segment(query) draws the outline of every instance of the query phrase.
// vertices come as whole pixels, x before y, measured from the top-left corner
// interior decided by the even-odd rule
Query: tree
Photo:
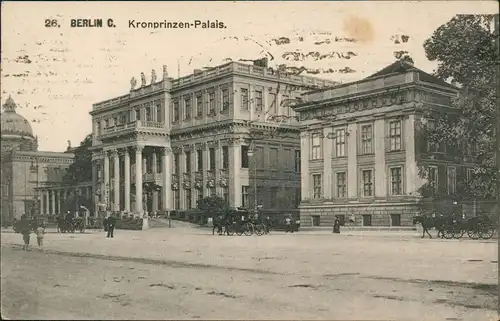
[[[495,120],[496,89],[495,84],[495,70],[499,57],[495,50],[495,38],[492,27],[493,15],[457,15],[448,22],[437,29],[430,38],[423,43],[427,58],[431,61],[437,61],[439,65],[434,75],[444,80],[455,80],[460,88],[458,97],[452,103],[460,111],[457,115],[441,113],[431,115],[434,120],[433,127],[423,125],[422,132],[427,141],[438,146],[448,146],[458,155],[473,155],[477,164],[472,179],[466,182],[463,175],[458,183],[457,193],[462,197],[470,197],[482,199],[490,199],[495,197],[497,193],[496,182],[497,178],[497,169],[495,163],[495,149],[496,143],[494,126]],[[425,191],[427,187],[423,186],[421,191]]]
[[[92,154],[89,149],[92,145],[92,134],[88,134],[78,147],[74,149],[75,158],[73,163],[69,167],[64,176],[63,182],[68,185],[73,185],[80,182],[87,182],[92,180]]]
[[[215,195],[213,196],[207,196],[197,201],[197,208],[207,217],[215,216],[221,214],[229,209],[229,204],[220,196]]]

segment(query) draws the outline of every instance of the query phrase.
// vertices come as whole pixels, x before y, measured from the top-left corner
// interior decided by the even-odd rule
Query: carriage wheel
[[[453,238],[458,239],[462,238],[465,233],[465,230],[461,228],[456,228],[455,230],[454,228],[453,234]]]
[[[447,239],[452,239],[454,234],[453,231],[453,227],[451,226],[444,226],[443,233],[444,238]]]
[[[228,235],[231,236],[233,236],[235,232],[233,228],[230,228],[226,230]]]
[[[471,239],[475,240],[479,239],[479,232],[477,228],[471,228],[473,229],[468,229],[467,234]]]
[[[255,225],[255,230],[254,230],[256,235],[258,236],[262,236],[263,235],[265,231],[265,227],[262,225],[257,225],[256,227]]]
[[[243,227],[239,227],[236,229],[236,233],[238,236],[242,236],[243,234]]]
[[[254,232],[254,228],[253,224],[249,223],[245,223],[244,226],[243,231],[244,229],[244,234],[247,236],[251,236]]]
[[[493,227],[483,227],[479,232],[479,238],[486,239],[484,240],[492,238],[495,232],[495,228]]]

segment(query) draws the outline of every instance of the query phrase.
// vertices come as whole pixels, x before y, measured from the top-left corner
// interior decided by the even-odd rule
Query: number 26
[[[57,20],[53,19],[54,20],[46,19],[45,20],[45,27],[58,27],[58,23]]]

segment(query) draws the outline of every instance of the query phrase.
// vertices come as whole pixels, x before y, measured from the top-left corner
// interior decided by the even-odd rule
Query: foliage
[[[229,203],[225,201],[222,197],[216,195],[212,196],[207,196],[197,201],[197,207],[205,216],[209,217],[209,216],[221,214],[229,209]]]
[[[63,180],[64,184],[71,185],[82,182],[87,182],[92,180],[92,154],[89,149],[92,145],[92,134],[88,134],[78,147],[74,149],[75,158],[73,163],[69,167],[65,174]]]
[[[430,38],[423,43],[427,58],[431,61],[437,61],[439,65],[434,75],[444,80],[452,79],[457,82],[459,89],[459,94],[452,104],[460,111],[456,115],[444,112],[429,112],[428,116],[436,122],[432,129],[429,124],[423,125],[422,132],[428,142],[440,146],[446,146],[448,151],[453,150],[456,155],[473,155],[478,166],[474,170],[473,178],[465,183],[465,175],[459,177],[457,192],[461,197],[492,198],[496,196],[496,186],[497,172],[495,164],[495,149],[496,143],[494,126],[496,97],[495,89],[496,65],[499,57],[495,50],[494,36],[491,24],[493,17],[485,15],[457,15],[448,22],[437,29]],[[422,186],[421,193],[426,194],[426,186]]]

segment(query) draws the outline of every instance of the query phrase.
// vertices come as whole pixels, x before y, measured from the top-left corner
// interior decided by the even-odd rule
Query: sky
[[[438,65],[426,59],[423,44],[440,25],[444,24],[457,14],[498,13],[497,1],[353,2],[226,2],[129,2],[125,4],[116,2],[2,2],[1,21],[1,99],[2,105],[10,94],[18,106],[17,112],[28,120],[39,140],[39,150],[64,152],[70,140],[72,146],[77,146],[92,129],[90,112],[94,103],[128,93],[131,79],[145,72],[148,82],[153,68],[161,78],[163,64],[167,65],[170,77],[186,76],[196,69],[217,66],[231,60],[271,58],[270,66],[284,64],[319,71],[315,76],[345,83],[366,77],[395,61],[395,52],[407,51],[414,61],[416,67],[431,73]],[[191,22],[195,20],[224,22],[225,28],[211,29],[145,29],[129,27],[129,20],[150,22]],[[79,18],[86,19],[102,18],[105,24],[111,17],[115,28],[70,28],[70,20]],[[44,27],[47,20],[56,20],[59,27]]]

